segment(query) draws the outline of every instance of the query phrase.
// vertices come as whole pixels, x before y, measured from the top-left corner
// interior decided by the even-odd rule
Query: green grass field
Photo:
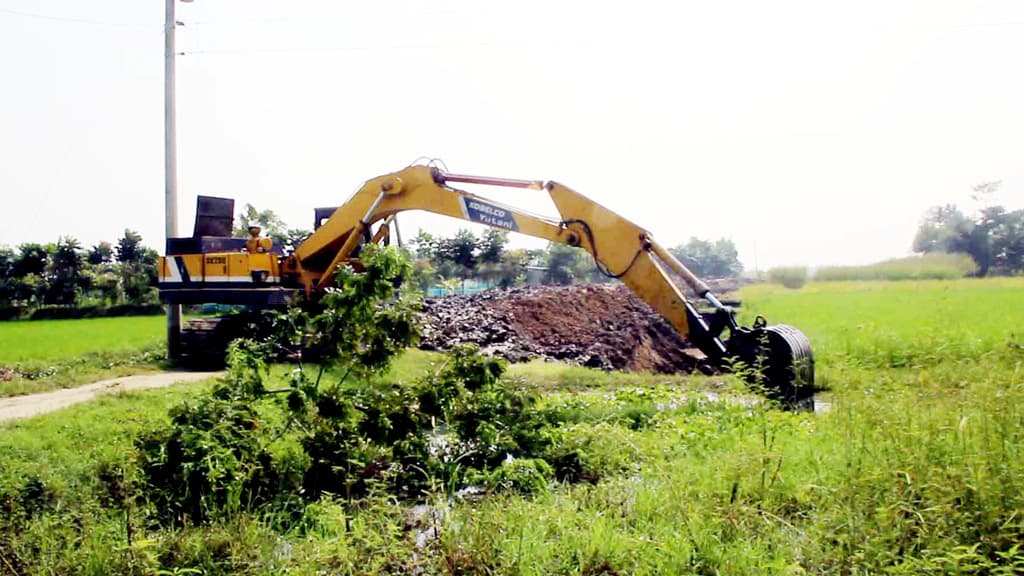
[[[5,377],[0,377],[0,397],[39,392],[91,382],[106,377],[117,377],[157,369],[162,361],[166,327],[163,316],[142,316],[64,320],[20,321],[0,322],[0,369],[14,370]]]
[[[749,322],[757,313],[766,316],[770,322],[785,323],[800,327],[811,340],[818,358],[828,375],[831,367],[900,368],[919,368],[940,364],[971,363],[988,359],[1017,358],[1024,341],[1024,278],[938,281],[813,283],[798,291],[763,285],[747,287],[743,293],[744,305],[741,318]]]
[[[0,322],[0,366],[26,362],[66,360],[100,352],[111,353],[131,351],[147,348],[164,341],[166,332],[166,320],[161,316],[144,316],[140,317],[126,317],[62,320]]]
[[[204,391],[204,385],[120,395],[20,423],[0,425],[0,573],[27,574],[715,574],[1020,574],[1024,568],[1024,357],[1020,332],[1024,319],[1024,279],[811,284],[799,291],[757,286],[745,289],[743,314],[800,326],[814,343],[820,380],[830,388],[831,410],[826,413],[786,412],[754,402],[733,378],[686,378],[608,373],[536,362],[514,368],[508,377],[528,381],[545,391],[544,402],[575,414],[558,432],[559,441],[577,449],[592,482],[554,485],[530,498],[502,492],[476,501],[434,497],[439,537],[425,539],[409,519],[410,504],[384,495],[350,504],[341,496],[310,504],[297,519],[251,509],[201,527],[161,527],[143,504],[127,509],[118,505],[123,483],[136,475],[133,437],[166,421],[169,406]],[[395,367],[389,379],[413,378],[438,357],[411,351]]]

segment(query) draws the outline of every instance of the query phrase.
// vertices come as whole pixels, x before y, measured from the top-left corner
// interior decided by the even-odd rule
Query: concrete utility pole
[[[167,239],[178,236],[177,212],[176,134],[175,79],[175,31],[176,27],[175,8],[175,0],[166,0],[165,43],[165,192],[165,235]],[[178,354],[180,341],[181,315],[180,305],[167,304],[167,349],[169,358],[175,358]]]

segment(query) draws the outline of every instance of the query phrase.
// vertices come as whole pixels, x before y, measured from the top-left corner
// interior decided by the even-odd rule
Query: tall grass
[[[819,268],[813,275],[814,281],[849,281],[888,280],[892,281],[911,280],[935,280],[963,278],[976,271],[977,267],[973,260],[966,254],[929,253],[919,256],[891,259],[869,265],[857,266],[840,266]]]
[[[800,327],[812,339],[821,379],[830,387],[831,412],[821,414],[782,412],[734,391],[739,384],[728,378],[700,379],[699,389],[682,379],[609,373],[537,363],[516,368],[509,377],[537,382],[547,393],[545,405],[571,416],[556,433],[555,447],[576,455],[581,481],[554,485],[529,499],[506,493],[473,498],[429,499],[426,518],[412,519],[412,503],[378,496],[356,503],[330,497],[290,514],[242,514],[227,522],[169,529],[148,521],[145,507],[128,511],[111,500],[118,485],[105,470],[132,477],[132,436],[166,417],[165,408],[191,391],[184,388],[117,396],[13,425],[0,425],[0,504],[15,512],[0,515],[0,556],[23,574],[187,573],[224,574],[843,574],[1024,574],[1024,341],[1024,279],[813,283],[796,292],[773,286],[749,286],[742,293],[745,315],[759,314]],[[392,378],[410,378],[435,358],[414,352],[397,363]]]

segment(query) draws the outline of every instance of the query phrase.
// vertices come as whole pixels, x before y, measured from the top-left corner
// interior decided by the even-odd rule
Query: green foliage
[[[722,278],[739,276],[743,269],[738,257],[738,252],[732,240],[723,238],[713,242],[691,237],[687,243],[669,249],[670,253],[678,259],[689,269],[700,277],[713,278]]]
[[[458,267],[457,275],[464,278],[468,277],[476,267],[480,260],[478,249],[478,241],[476,237],[470,230],[460,229],[455,236],[438,240],[434,250],[436,259],[440,262],[448,262]]]
[[[241,212],[239,213],[231,233],[233,237],[249,238],[249,228],[255,226],[261,228],[261,235],[272,239],[275,245],[281,248],[284,254],[290,254],[306,239],[313,233],[309,230],[297,228],[288,228],[285,222],[272,210],[259,210],[250,204],[245,204]]]
[[[922,255],[888,260],[864,266],[842,266],[821,268],[814,272],[814,281],[823,281],[886,280],[891,281],[956,279],[971,275],[977,270],[973,260],[967,254],[927,253]]]
[[[116,259],[119,263],[124,264],[138,263],[142,261],[143,257],[143,252],[142,239],[141,235],[134,231],[126,229],[123,236],[117,241],[117,245],[115,249]]]
[[[525,279],[526,267],[531,263],[529,253],[524,250],[507,250],[508,231],[489,228],[476,237],[470,230],[461,230],[452,238],[437,237],[421,230],[412,243],[415,248],[416,260],[414,264],[416,282],[424,291],[436,285],[445,285],[447,280],[450,292],[452,286],[457,287],[451,280],[478,279],[490,285],[496,284],[506,288],[521,284]]]
[[[236,341],[229,356],[230,375],[208,396],[174,409],[169,427],[159,430],[141,441],[142,469],[153,494],[150,499],[168,520],[203,522],[295,498],[318,498],[332,493],[350,500],[371,494],[376,487],[413,497],[432,489],[454,490],[467,478],[476,478],[497,467],[506,459],[523,457],[527,460],[488,477],[494,484],[529,492],[552,475],[548,466],[529,462],[547,446],[545,416],[536,408],[537,394],[521,385],[498,385],[506,364],[480,355],[473,347],[456,347],[440,368],[415,381],[369,384],[387,370],[394,356],[416,339],[414,296],[395,292],[410,277],[411,265],[398,250],[369,247],[362,255],[363,272],[341,271],[316,313],[294,309],[276,320],[284,344],[311,343],[318,348],[321,362],[314,380],[301,366],[288,376],[286,388],[278,390],[283,419],[270,418],[259,405],[268,394],[266,358],[271,357],[281,341]],[[271,443],[277,439],[294,446],[289,459],[275,462]],[[333,365],[333,383],[322,387],[321,380]],[[348,377],[367,384],[354,387]]]
[[[114,259],[114,249],[111,243],[105,241],[93,246],[88,252],[87,257],[88,263],[94,266],[111,263]]]
[[[437,271],[428,259],[415,259],[412,264],[413,268],[410,277],[410,281],[420,292],[425,292],[434,285],[437,279]]]
[[[559,243],[550,243],[544,256],[544,264],[547,268],[545,282],[564,285],[588,281],[593,277],[595,270],[591,256],[584,250]]]
[[[481,235],[477,243],[478,244],[479,260],[481,264],[496,264],[500,262],[505,251],[505,248],[508,243],[508,231],[494,228],[487,228]]]
[[[18,256],[14,263],[13,270],[14,277],[24,277],[30,275],[41,276],[45,271],[49,255],[45,247],[41,245],[32,243],[33,244],[23,244],[18,247]]]
[[[50,259],[47,271],[49,285],[45,300],[47,304],[52,304],[64,306],[74,306],[77,301],[82,290],[87,284],[87,278],[83,273],[83,260],[80,243],[72,237],[61,237]]]
[[[767,278],[770,283],[780,284],[790,289],[800,289],[806,284],[808,277],[808,272],[806,267],[797,267],[777,267],[769,270]]]
[[[913,251],[923,253],[940,252],[969,254],[977,265],[977,275],[984,276],[991,272],[999,274],[1011,275],[1024,271],[1024,210],[1008,211],[1002,206],[989,204],[980,209],[973,217],[965,216],[954,204],[930,208],[921,222],[913,243]],[[975,186],[973,197],[976,201],[987,203],[991,197],[1001,186],[1001,182],[983,182]]]
[[[165,428],[167,408],[187,398],[194,406],[210,389],[202,384],[114,396],[15,424],[0,424],[0,553],[18,574],[192,573],[219,574],[343,573],[634,574],[1017,574],[1023,568],[1024,511],[1024,389],[1021,384],[1024,279],[911,282],[814,283],[797,292],[766,285],[744,287],[744,323],[757,313],[801,327],[811,338],[831,409],[820,413],[781,412],[739,393],[743,385],[720,377],[692,380],[648,374],[606,373],[542,362],[513,366],[498,376],[488,360],[466,352],[462,360],[409,351],[385,375],[342,385],[359,437],[416,437],[430,391],[434,412],[455,416],[489,386],[543,388],[534,406],[549,424],[540,454],[512,453],[485,470],[466,465],[473,455],[449,420],[434,417],[425,453],[413,441],[356,445],[371,466],[352,466],[350,500],[343,485],[316,501],[240,499],[241,507],[196,526],[164,527],[136,464],[133,443],[140,431]],[[269,452],[267,470],[292,471],[281,487],[304,483],[295,473],[311,466],[298,439],[307,432],[291,419],[287,392],[257,395],[256,414],[266,425],[253,447]],[[495,488],[486,494],[445,496],[460,479]],[[293,377],[295,366],[275,366],[262,376],[263,388]],[[428,454],[421,474],[401,454]],[[340,366],[325,374],[327,392],[345,370]],[[412,507],[416,486],[429,486],[427,499]],[[476,414],[515,402],[480,402]]]
[[[249,237],[249,227],[256,226],[261,228],[261,234],[271,238],[278,243],[284,245],[288,239],[289,232],[283,220],[272,210],[259,211],[252,204],[246,204],[238,216],[237,221],[232,232],[233,237]]]
[[[17,307],[34,308],[45,305],[62,307],[131,304],[157,304],[157,253],[141,245],[142,237],[127,229],[116,248],[104,241],[86,251],[75,238],[63,237],[52,245],[24,244],[20,246],[17,254],[8,249],[0,249],[0,297],[4,301]],[[116,253],[116,263],[111,261]]]
[[[527,267],[530,263],[530,256],[527,250],[518,249],[504,252],[494,271],[491,275],[491,279],[497,282],[500,287],[505,288],[510,288],[522,284],[526,278],[526,271]]]
[[[522,494],[532,494],[546,490],[554,478],[554,470],[546,460],[525,458],[519,459],[509,458],[489,473],[487,480],[487,486],[493,490],[507,491]]]
[[[343,363],[356,377],[366,377],[385,370],[396,353],[418,341],[419,333],[417,313],[420,307],[420,294],[411,289],[399,292],[398,287],[408,283],[412,270],[411,264],[398,248],[366,246],[361,256],[364,272],[358,273],[345,266],[338,270],[335,286],[327,289],[319,302],[323,310],[315,315],[291,316],[290,321],[302,333],[308,345],[320,351],[326,363]]]
[[[370,384],[388,369],[394,357],[417,338],[415,294],[395,292],[411,275],[411,265],[399,250],[369,246],[362,256],[363,272],[339,271],[336,286],[328,290],[315,313],[294,309],[276,319],[279,337],[260,342],[236,340],[229,356],[230,375],[208,396],[174,409],[170,425],[140,441],[144,475],[153,492],[152,500],[168,519],[202,522],[294,498],[319,498],[326,494],[344,495],[348,499],[366,496],[379,486],[411,497],[436,488],[454,490],[472,470],[481,475],[501,464],[504,459],[537,455],[547,446],[545,417],[536,407],[537,393],[521,385],[499,385],[505,362],[481,356],[473,347],[456,347],[441,367],[414,381]],[[321,363],[314,378],[300,366],[287,377],[287,387],[277,390],[284,419],[271,419],[258,405],[268,395],[266,362],[282,344],[289,347],[301,342],[318,348]],[[536,479],[518,466],[494,482],[524,491],[535,489]],[[276,438],[295,447],[285,466],[275,461],[271,445]],[[547,478],[543,465],[533,465],[535,473]],[[332,383],[320,385],[326,370]],[[365,383],[355,387],[349,378]]]
[[[9,302],[14,299],[16,280],[14,274],[14,270],[17,258],[13,250],[6,247],[0,246],[0,302]]]
[[[956,206],[951,204],[929,208],[922,220],[913,242],[913,251],[921,253],[937,252],[958,253],[968,253],[970,248],[969,237],[974,225]]]

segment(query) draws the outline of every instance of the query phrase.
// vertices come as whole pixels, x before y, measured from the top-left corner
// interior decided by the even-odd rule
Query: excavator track
[[[231,341],[246,335],[250,318],[243,314],[226,316],[195,318],[187,322],[182,328],[181,334],[179,363],[190,368],[219,368],[225,365],[228,347]]]

